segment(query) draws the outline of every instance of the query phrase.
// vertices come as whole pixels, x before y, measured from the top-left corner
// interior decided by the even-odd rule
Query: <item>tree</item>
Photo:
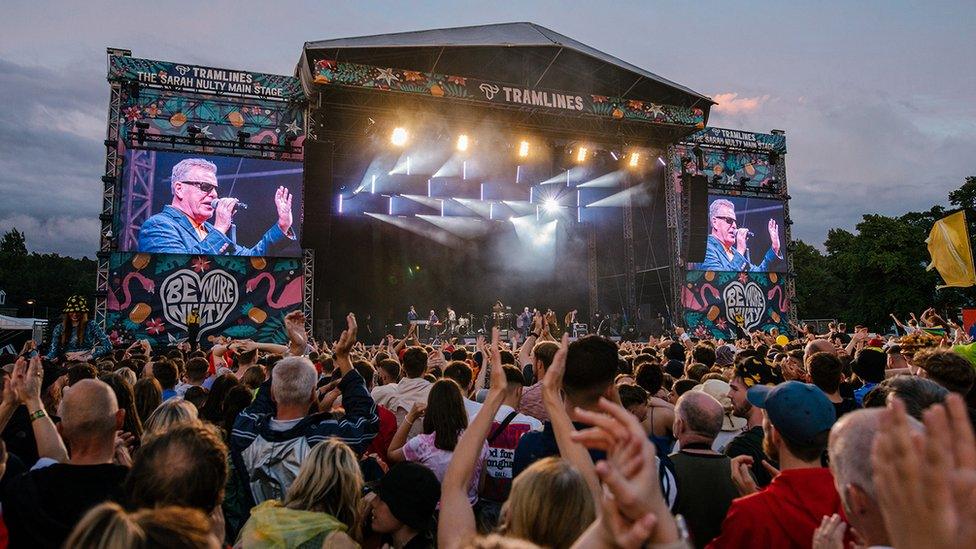
[[[792,252],[792,256],[796,277],[797,300],[796,304],[797,310],[802,318],[813,319],[833,318],[838,314],[844,297],[841,284],[830,268],[830,260],[815,247],[802,241],[795,241]]]
[[[25,236],[23,232],[18,231],[16,228],[13,228],[6,232],[0,240],[0,256],[5,259],[14,258],[22,258],[28,255]]]

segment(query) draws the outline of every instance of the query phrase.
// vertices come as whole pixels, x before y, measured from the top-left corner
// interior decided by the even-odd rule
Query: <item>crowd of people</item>
[[[120,548],[125,547],[583,547],[807,547],[892,546],[898,548],[976,546],[976,445],[973,418],[976,349],[948,341],[923,349],[873,336],[860,326],[851,335],[833,325],[823,335],[806,326],[793,341],[760,331],[734,341],[694,337],[679,328],[669,337],[619,343],[594,335],[574,339],[552,332],[543,315],[533,316],[526,337],[503,338],[497,329],[474,344],[423,345],[412,335],[369,347],[358,341],[354,315],[336,342],[315,341],[306,332],[300,311],[284,317],[285,345],[217,337],[208,349],[152,348],[147,341],[112,349],[88,321],[85,300],[73,299],[45,354],[29,341],[20,355],[1,356],[3,389],[0,405],[0,541],[12,547]],[[925,314],[912,327],[939,334],[941,317]]]

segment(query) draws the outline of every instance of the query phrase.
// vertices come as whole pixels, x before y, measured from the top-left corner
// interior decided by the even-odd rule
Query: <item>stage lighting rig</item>
[[[195,141],[198,138],[202,140],[205,136],[203,135],[202,130],[199,126],[195,125],[190,125],[187,129],[187,133],[189,136],[191,142]]]
[[[400,127],[396,127],[392,130],[390,140],[393,145],[397,147],[401,147],[405,146],[408,140],[409,135],[406,128]]]
[[[575,157],[577,163],[581,163],[585,162],[588,153],[588,149],[580,145],[577,149]]]
[[[462,134],[458,137],[456,145],[456,149],[461,152],[466,152],[469,147],[469,138],[466,134]]]
[[[704,171],[704,153],[701,147],[696,144],[693,149],[693,153],[695,157],[697,163],[697,167],[699,171]]]
[[[521,158],[526,158],[529,153],[529,149],[530,145],[528,141],[523,140],[519,143],[518,152],[518,156]]]
[[[640,158],[640,154],[637,152],[632,152],[630,155],[629,161],[628,163],[631,168],[635,168],[639,166]]]
[[[136,130],[136,138],[139,145],[143,145],[145,141],[146,131],[149,127],[148,123],[143,121],[139,121],[135,123]]]

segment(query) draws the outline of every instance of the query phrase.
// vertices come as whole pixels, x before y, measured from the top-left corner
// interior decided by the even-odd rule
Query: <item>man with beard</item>
[[[775,466],[763,450],[763,414],[761,409],[753,406],[747,399],[747,390],[756,385],[775,384],[777,380],[766,363],[755,357],[745,357],[735,366],[734,375],[731,381],[729,394],[733,407],[733,415],[746,419],[747,423],[745,430],[733,438],[725,448],[725,454],[729,457],[747,456],[751,464],[751,472],[758,487],[766,487],[772,479],[770,472],[764,463]]]
[[[830,470],[822,466],[822,458],[827,445],[830,430],[836,419],[834,408],[827,396],[816,386],[795,381],[789,381],[774,387],[758,385],[747,390],[747,398],[753,406],[763,409],[764,449],[770,457],[778,460],[782,470],[765,489],[759,491],[747,473],[743,476],[733,469],[733,478],[744,497],[734,500],[722,525],[722,533],[708,547],[811,547],[814,533],[825,515],[842,514],[842,505]]]

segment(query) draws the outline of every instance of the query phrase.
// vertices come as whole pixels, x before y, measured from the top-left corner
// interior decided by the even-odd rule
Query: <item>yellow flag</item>
[[[946,283],[936,288],[976,286],[976,270],[974,266],[971,247],[966,223],[965,212],[961,211],[936,221],[926,242],[932,261],[928,266],[927,271],[936,268]]]

